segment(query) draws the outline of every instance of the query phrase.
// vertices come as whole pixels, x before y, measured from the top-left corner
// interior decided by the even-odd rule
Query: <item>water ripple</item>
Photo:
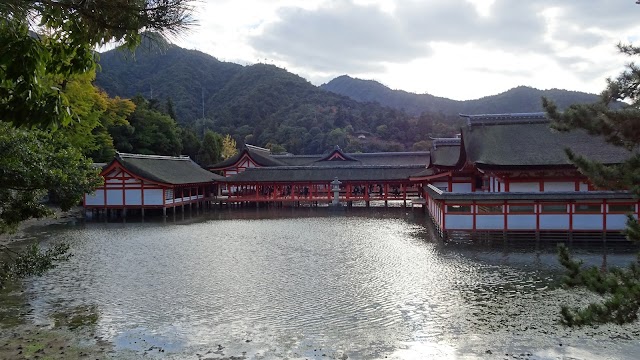
[[[74,256],[69,262],[31,283],[35,319],[43,322],[60,306],[95,304],[100,312],[97,332],[121,348],[137,349],[130,340],[137,337],[145,344],[167,343],[167,356],[183,357],[224,343],[225,355],[265,358],[304,358],[323,353],[336,358],[348,354],[350,358],[421,358],[432,353],[444,358],[484,357],[488,348],[501,353],[525,349],[544,359],[558,353],[558,343],[565,342],[562,354],[573,354],[568,349],[577,349],[588,358],[598,358],[598,340],[624,351],[637,348],[637,333],[625,328],[612,333],[632,340],[611,340],[611,329],[589,332],[590,342],[557,326],[557,303],[584,300],[584,295],[557,289],[558,269],[553,249],[485,247],[468,244],[443,244],[427,237],[423,219],[400,212],[365,214],[307,214],[299,217],[285,211],[259,215],[255,213],[218,213],[211,219],[194,220],[188,223],[96,223],[51,232],[48,240],[70,242]]]

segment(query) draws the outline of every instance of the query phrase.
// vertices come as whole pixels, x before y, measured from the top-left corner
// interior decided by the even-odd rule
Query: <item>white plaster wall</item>
[[[472,190],[471,183],[453,183],[452,186],[452,192],[471,192]]]
[[[445,228],[448,230],[469,230],[473,229],[473,215],[457,215],[445,214]]]
[[[135,189],[137,190],[125,190],[125,197],[126,205],[141,205],[142,203],[141,194],[142,194],[140,189]]]
[[[476,229],[481,230],[500,230],[504,229],[504,215],[476,215]]]
[[[573,214],[573,230],[603,230],[603,215],[599,214]]]
[[[579,184],[579,191],[584,192],[585,192],[589,191],[588,186],[588,184],[583,182],[582,182],[580,183]]]
[[[162,205],[164,204],[163,193],[162,189],[144,189],[144,204],[147,205]],[[170,203],[169,201],[166,203]]]
[[[575,191],[575,184],[572,180],[572,182],[545,182],[544,185],[544,191],[546,192],[559,191]]]
[[[507,215],[508,230],[536,230],[536,215],[527,214],[515,215]]]
[[[557,230],[569,230],[569,214],[550,214],[546,215],[542,214],[538,216],[540,216],[540,229]]]
[[[104,205],[104,193],[102,189],[97,189],[95,193],[89,194],[85,194],[85,204],[88,205]]]
[[[626,227],[627,216],[623,214],[610,214],[608,215],[607,216],[607,230],[624,230]],[[637,215],[633,215],[635,216],[633,217],[637,219]]]
[[[122,190],[107,190],[107,205],[123,205],[122,200],[122,194],[123,196]]]
[[[512,192],[539,192],[540,186],[539,188],[539,183],[535,182],[521,182],[523,183],[517,182],[513,182],[509,184],[509,191]]]

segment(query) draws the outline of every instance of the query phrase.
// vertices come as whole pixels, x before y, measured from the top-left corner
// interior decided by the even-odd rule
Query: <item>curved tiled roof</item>
[[[161,183],[176,185],[185,184],[206,183],[223,178],[204,169],[194,162],[187,156],[174,157],[170,156],[145,155],[137,154],[118,153],[114,161],[118,161],[123,167],[134,174],[149,180]]]
[[[208,169],[213,171],[226,168],[235,164],[245,155],[249,156],[255,163],[261,166],[285,166],[286,164],[280,161],[276,158],[263,151],[258,151],[251,149],[246,148],[237,154],[223,161],[216,164],[207,166]]]
[[[452,144],[450,145],[442,145],[432,149],[430,156],[430,167],[453,167],[457,165],[460,157],[460,151],[461,147],[459,142],[457,145]]]
[[[497,123],[476,122],[463,128],[462,135],[464,150],[466,154],[467,160],[481,167],[556,166],[573,166],[564,149],[570,149],[576,154],[604,164],[615,164],[623,162],[630,157],[631,153],[623,148],[607,143],[602,137],[589,135],[586,131],[578,129],[567,132],[562,132],[551,129],[548,122],[534,117],[535,122],[527,122],[528,118],[517,120],[504,121]]]

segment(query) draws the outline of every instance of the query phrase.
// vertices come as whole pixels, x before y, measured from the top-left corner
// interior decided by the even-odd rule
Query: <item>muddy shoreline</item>
[[[31,316],[33,310],[21,280],[7,285],[5,289],[0,289],[0,358],[5,359],[100,359],[109,358],[114,352],[112,344],[95,336],[91,314],[89,316],[73,311],[56,313],[49,323],[41,324],[34,322]],[[37,234],[49,226],[82,219],[82,210],[79,206],[68,211],[53,209],[55,214],[49,217],[24,221],[14,233],[0,235],[0,245],[18,248],[37,238]]]

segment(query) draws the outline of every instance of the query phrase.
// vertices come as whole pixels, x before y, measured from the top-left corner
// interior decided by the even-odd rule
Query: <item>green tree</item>
[[[166,111],[167,115],[177,122],[177,115],[176,117],[174,106],[172,101],[171,98],[167,98],[166,105]]]
[[[85,156],[91,157],[94,161],[105,162],[112,159],[115,151],[112,137],[109,133],[109,128],[128,125],[127,118],[135,108],[134,104],[130,101],[117,98],[111,99],[106,94],[95,87],[92,82],[95,77],[94,70],[83,74],[74,75],[68,83],[64,91],[68,99],[72,113],[76,116],[78,121],[74,121],[58,129],[55,136],[64,136],[70,144],[81,150]]]
[[[136,106],[135,110],[130,116],[128,120],[134,130],[130,140],[131,150],[136,153],[147,154],[170,155],[176,156],[181,154],[182,148],[178,125],[169,116],[151,108],[149,102],[140,96],[136,96],[132,100]]]
[[[431,141],[423,140],[417,142],[412,145],[412,151],[429,151],[431,147]]]
[[[203,138],[200,149],[199,154],[197,158],[198,163],[204,166],[212,165],[217,163],[221,161],[222,159],[223,143],[223,139],[221,135],[217,133],[207,129]]]
[[[201,142],[193,130],[189,128],[180,128],[180,134],[181,142],[183,147],[182,154],[187,155],[195,161],[198,161],[198,155],[201,148]],[[199,164],[202,165],[211,165],[209,164]]]
[[[550,118],[554,120],[553,127],[561,131],[567,131],[577,128],[585,129],[590,133],[604,136],[609,142],[630,150],[628,160],[622,164],[608,165],[595,162],[577,155],[567,149],[567,154],[580,171],[588,176],[595,185],[604,189],[629,189],[636,197],[640,196],[640,154],[637,150],[640,143],[640,68],[632,63],[616,78],[607,80],[608,85],[601,95],[601,101],[593,104],[573,104],[563,112],[559,112],[555,104],[543,98],[543,104]],[[562,320],[566,325],[575,326],[613,322],[619,324],[628,323],[637,320],[640,307],[640,259],[625,268],[618,268],[602,271],[597,268],[584,268],[581,262],[572,259],[567,249],[561,246],[559,256],[561,264],[567,269],[565,284],[571,287],[583,287],[605,297],[601,302],[591,304],[585,308],[562,307]],[[630,214],[626,234],[630,240],[640,240],[640,224]],[[640,56],[640,48],[629,45],[618,45],[620,51],[630,56]],[[627,101],[621,105],[615,101]]]
[[[279,154],[286,153],[287,151],[285,147],[277,143],[270,142],[265,146],[274,154]]]
[[[331,131],[327,134],[326,141],[328,147],[332,148],[336,145],[344,149],[347,145],[347,134],[344,130],[340,128],[336,128]]]
[[[30,218],[39,218],[52,214],[51,209],[42,202],[43,198],[48,194],[62,210],[67,210],[79,203],[85,193],[90,192],[101,183],[102,179],[98,175],[99,170],[93,167],[91,161],[84,158],[81,152],[62,138],[45,131],[17,129],[6,123],[0,122],[0,150],[3,155],[0,160],[0,233],[13,232],[19,223]]]
[[[63,92],[71,75],[85,73],[95,66],[95,48],[118,41],[131,49],[140,43],[142,31],[154,32],[161,37],[165,34],[175,34],[191,24],[191,0],[97,0],[87,1],[65,0],[50,1],[36,0],[5,0],[0,3],[0,113],[3,121],[25,126],[68,124],[72,119],[69,100]],[[46,31],[46,36],[31,36],[29,27],[36,18],[38,22],[37,29]]]

